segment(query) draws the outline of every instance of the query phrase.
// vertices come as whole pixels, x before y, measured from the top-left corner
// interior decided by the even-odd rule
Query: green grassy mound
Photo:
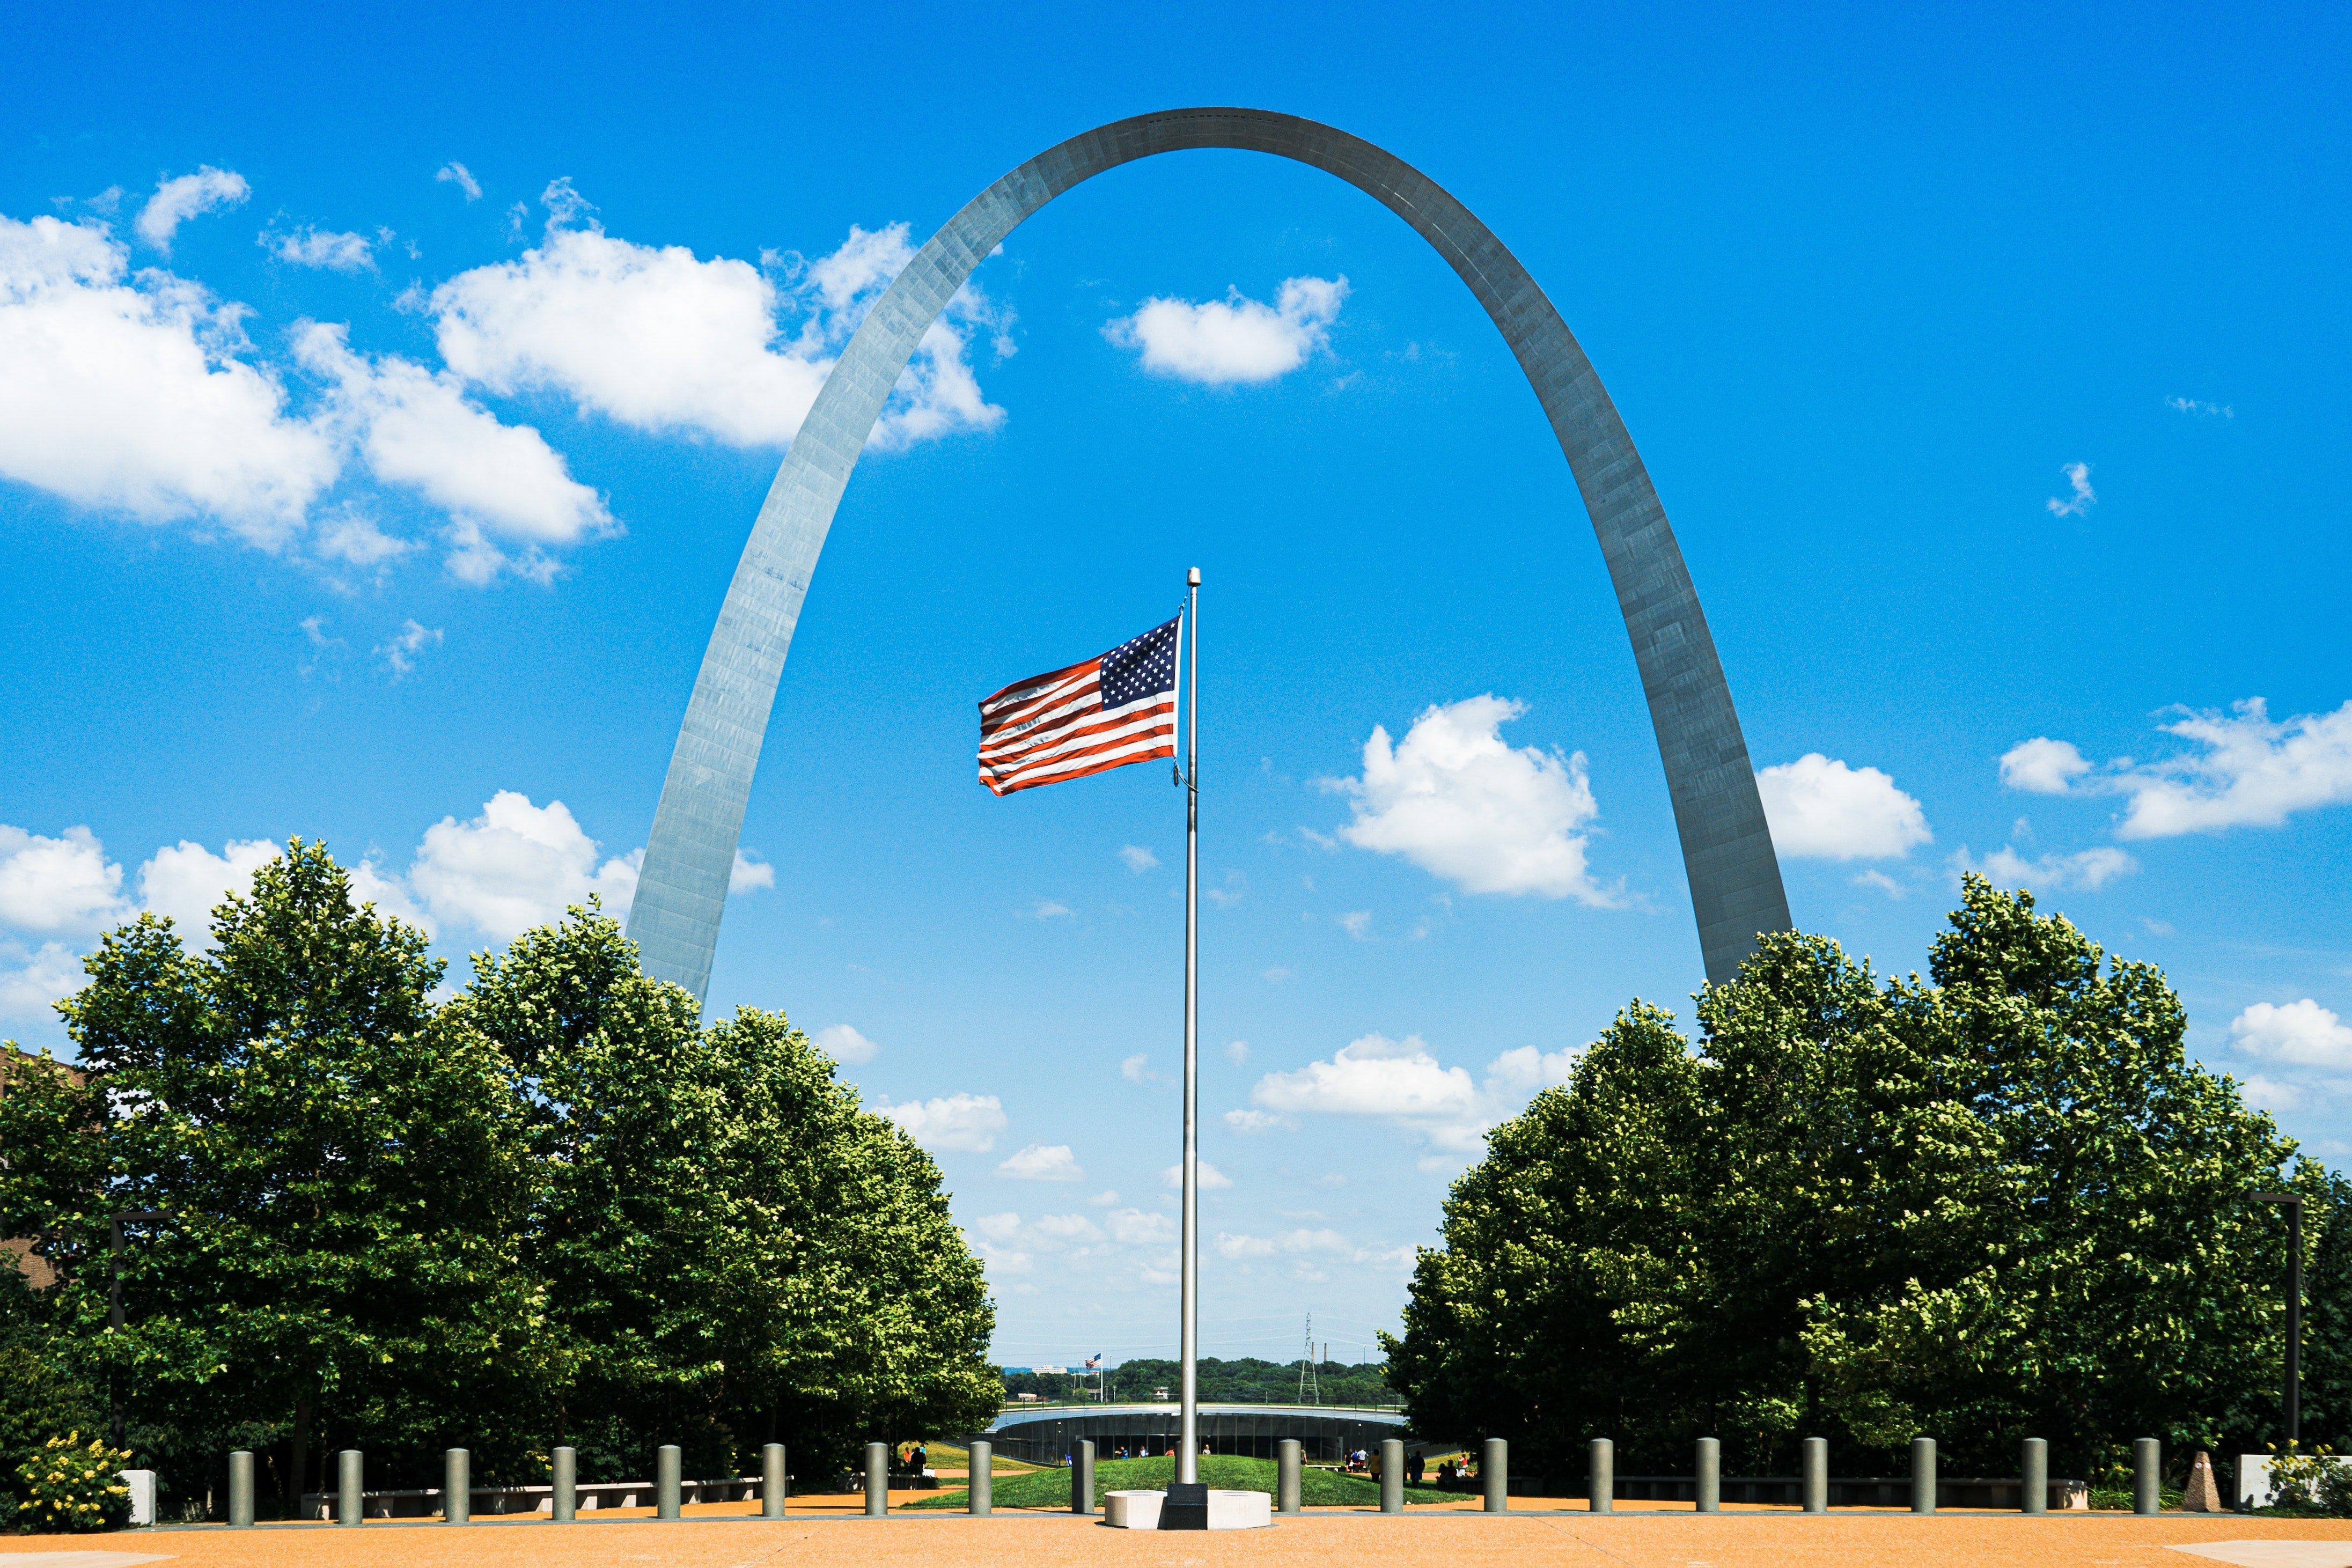
[[[992,1504],[999,1508],[1068,1509],[1071,1499],[1069,1469],[1044,1469],[1018,1476],[999,1476],[993,1483]],[[1301,1505],[1378,1507],[1380,1484],[1375,1479],[1309,1468],[1301,1474]],[[1213,1489],[1275,1493],[1277,1476],[1276,1461],[1232,1456],[1204,1455],[1199,1460],[1200,1479]],[[1173,1479],[1174,1460],[1171,1456],[1121,1460],[1098,1460],[1096,1469],[1097,1498],[1113,1490],[1164,1489]],[[969,1504],[966,1491],[942,1491],[906,1505],[913,1509],[963,1509]],[[1446,1501],[1460,1497],[1460,1493],[1407,1486],[1403,1496],[1408,1505]]]

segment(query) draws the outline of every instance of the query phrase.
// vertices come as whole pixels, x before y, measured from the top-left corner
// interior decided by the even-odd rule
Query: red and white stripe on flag
[[[1134,763],[1173,758],[1177,748],[1177,659],[1180,617],[1098,657],[1011,685],[982,702],[978,779],[997,795],[1077,778]]]

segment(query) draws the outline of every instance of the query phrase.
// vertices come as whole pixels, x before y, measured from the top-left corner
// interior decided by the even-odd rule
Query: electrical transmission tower
[[[1319,1406],[1319,1384],[1315,1359],[1315,1349],[1312,1333],[1311,1312],[1306,1318],[1306,1337],[1301,1364],[1297,1403]]]

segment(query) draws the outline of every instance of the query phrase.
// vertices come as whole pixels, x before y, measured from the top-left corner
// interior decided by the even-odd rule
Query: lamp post
[[[2281,1205],[2286,1208],[2289,1221],[2289,1274],[2284,1411],[2286,1440],[2292,1446],[2299,1439],[2299,1382],[2303,1285],[2302,1264],[2302,1223],[2305,1200],[2300,1195],[2290,1193],[2255,1193],[2254,1201]]]
[[[127,1222],[152,1222],[167,1218],[162,1211],[151,1209],[121,1210],[110,1217],[110,1326],[119,1334],[126,1325],[121,1300],[121,1264],[123,1247],[123,1225]],[[110,1441],[119,1449],[123,1439],[123,1424],[113,1369],[110,1364],[109,1375]]]

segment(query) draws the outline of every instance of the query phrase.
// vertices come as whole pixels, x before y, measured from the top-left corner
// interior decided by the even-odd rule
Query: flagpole
[[[1187,622],[1188,657],[1186,911],[1183,1043],[1183,1137],[1181,1215],[1181,1436],[1174,1479],[1179,1485],[1196,1486],[1198,1482],[1197,1330],[1198,1260],[1197,1167],[1197,818],[1198,643],[1197,607],[1201,571],[1194,567],[1188,571]]]

